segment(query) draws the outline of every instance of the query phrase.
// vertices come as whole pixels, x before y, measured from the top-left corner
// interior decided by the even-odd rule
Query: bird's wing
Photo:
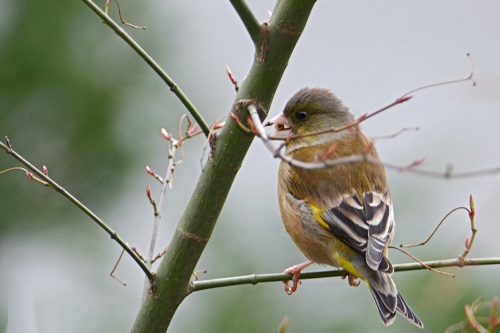
[[[367,265],[374,270],[378,270],[389,273],[393,273],[393,267],[385,256],[384,252],[389,243],[394,224],[393,212],[389,193],[364,192],[362,202],[356,194],[345,196],[339,204],[323,212],[321,217],[333,235],[357,252],[365,256]]]

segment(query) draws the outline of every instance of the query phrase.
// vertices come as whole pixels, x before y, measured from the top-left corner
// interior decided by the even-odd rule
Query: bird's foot
[[[292,284],[290,287],[289,282],[291,280],[286,280],[282,282],[285,284],[285,292],[289,295],[293,294],[297,289],[298,288],[298,284],[300,284],[300,275],[302,270],[308,266],[312,264],[312,261],[306,261],[306,262],[292,266],[286,269],[283,273],[286,274],[292,274]]]
[[[358,277],[355,275],[350,273],[346,276],[343,276],[340,278],[345,279],[346,277],[348,278],[348,282],[350,286],[354,286],[355,287],[359,286],[360,282],[359,280],[358,282]]]

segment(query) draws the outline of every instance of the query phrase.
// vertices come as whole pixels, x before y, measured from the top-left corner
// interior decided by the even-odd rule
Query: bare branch
[[[146,264],[142,261],[125,241],[112,229],[94,213],[87,207],[61,186],[42,171],[33,165],[27,160],[13,149],[7,138],[7,145],[0,141],[0,148],[4,149],[8,154],[12,156],[24,165],[41,179],[49,185],[49,187],[53,189],[62,195],[81,210],[95,222],[104,230],[127,252],[143,271],[150,281],[153,277],[153,273],[147,268]]]
[[[178,307],[187,295],[190,281],[199,259],[211,235],[233,182],[254,137],[241,132],[234,122],[227,122],[215,141],[210,142],[213,149],[184,212],[177,225],[167,251],[161,260],[156,275],[156,291],[148,295],[142,304],[131,332],[164,332],[168,327]],[[292,51],[302,33],[316,0],[288,0],[278,2],[273,15],[272,24],[263,25],[262,40],[261,44],[265,44],[265,48],[257,48],[253,63],[245,81],[241,85],[232,108],[233,112],[242,118],[245,114],[246,105],[253,103],[265,109],[270,106],[280,80],[286,67]],[[266,44],[264,35],[274,42]],[[266,55],[259,54],[259,49]]]
[[[500,166],[489,168],[460,172],[453,172],[453,166],[449,165],[444,172],[418,169],[416,168],[424,163],[425,159],[419,159],[414,161],[407,165],[398,165],[381,161],[372,157],[371,155],[364,153],[355,154],[334,159],[319,159],[309,162],[295,159],[281,151],[288,141],[284,141],[277,149],[271,142],[272,136],[268,137],[262,129],[262,123],[258,121],[258,117],[252,120],[251,129],[246,127],[239,120],[234,114],[230,114],[230,118],[237,123],[242,130],[248,133],[253,133],[261,139],[267,149],[272,153],[275,158],[278,158],[292,166],[302,169],[311,170],[315,170],[332,167],[343,164],[349,163],[366,162],[377,165],[400,172],[410,172],[421,175],[430,177],[451,179],[452,178],[466,178],[489,175],[493,174],[500,173]],[[312,135],[316,135],[331,132],[338,132],[358,126],[359,123],[371,115],[361,117],[351,124],[337,128],[332,128],[322,131],[300,135],[302,137]],[[287,140],[295,138],[299,136],[290,136]],[[377,111],[385,110],[386,108]]]
[[[466,210],[469,214],[470,215],[470,211],[465,207],[456,207],[447,213],[438,224],[428,238],[423,241],[419,243],[409,244],[401,244],[400,247],[403,248],[409,248],[413,247],[422,246],[428,243],[436,233],[441,226],[448,217],[455,212],[459,210]]]
[[[272,274],[255,274],[233,277],[191,282],[190,291],[194,292],[202,290],[239,285],[246,284],[250,284],[255,285],[259,283],[272,282],[279,282],[291,279],[291,274],[276,273]],[[395,272],[399,272],[428,269],[426,266],[433,268],[454,267],[485,265],[496,265],[500,264],[500,257],[495,257],[491,258],[476,258],[464,259],[463,266],[459,259],[453,259],[430,261],[423,262],[424,266],[419,263],[410,263],[394,265]],[[300,280],[346,276],[350,273],[344,270],[327,270],[329,271],[308,272],[300,274]]]
[[[425,268],[431,271],[433,271],[440,274],[451,277],[455,277],[455,274],[450,273],[439,270],[436,269],[426,265],[426,264],[410,253],[409,252],[397,247],[393,246],[389,246],[389,248],[397,250],[403,253],[411,258],[416,262],[423,266]]]
[[[477,85],[473,77],[473,64],[471,59],[470,54],[466,54],[471,62],[470,73],[467,77],[464,78],[446,81],[425,85],[412,90],[404,94],[391,103],[373,112],[366,114],[362,115],[352,123],[341,127],[334,127],[324,130],[312,132],[304,134],[296,135],[292,135],[286,139],[287,141],[296,138],[302,137],[313,136],[328,133],[335,133],[347,130],[356,127],[361,123],[399,104],[401,104],[409,100],[413,97],[411,94],[423,90],[443,85],[448,85],[462,82],[471,81],[473,82],[473,86]],[[270,137],[271,140],[275,138]],[[280,138],[279,140],[284,140]]]
[[[121,284],[125,287],[126,286],[126,282],[122,280],[116,276],[114,274],[119,264],[120,263],[124,253],[124,249],[123,248],[118,259],[111,272],[110,271],[110,276]]]
[[[85,4],[101,18],[104,22],[107,25],[137,53],[159,76],[167,85],[173,93],[174,93],[200,126],[206,136],[209,134],[209,128],[201,115],[181,89],[178,86],[152,57],[129,35],[115,22],[91,0],[82,0]]]
[[[119,17],[122,24],[126,25],[135,29],[140,29],[144,30],[147,28],[144,26],[140,26],[132,24],[124,20],[122,16],[121,8],[119,4],[118,0],[115,0],[116,5],[117,5]],[[109,11],[109,8],[111,0],[106,0],[105,4],[105,8],[104,12],[108,15]]]

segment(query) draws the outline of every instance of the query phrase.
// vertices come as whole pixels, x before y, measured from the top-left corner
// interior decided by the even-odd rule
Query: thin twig
[[[266,134],[263,126],[260,120],[258,113],[257,107],[253,104],[252,104],[248,106],[248,110],[257,134],[260,137],[264,140],[268,140],[267,134]]]
[[[473,198],[471,193],[469,201],[469,210],[468,208],[470,222],[471,226],[471,239],[466,238],[465,247],[464,251],[459,257],[459,259],[462,259],[466,257],[469,253],[471,249],[476,236],[477,230],[475,226],[475,206]]]
[[[210,133],[208,137],[206,138],[205,143],[203,149],[202,155],[200,159],[200,164],[202,172],[204,169],[204,163],[207,150],[208,152],[207,160],[211,158],[213,153],[215,149],[215,142],[217,138],[217,134],[215,131],[216,129],[220,129],[224,126],[225,122],[220,121],[226,117],[226,115],[215,120],[211,127],[210,128]]]
[[[397,137],[406,132],[413,131],[418,131],[419,129],[419,127],[405,127],[396,132],[392,134],[387,135],[383,135],[374,137],[371,137],[372,142],[373,141],[385,139],[393,139]]]
[[[125,287],[126,286],[126,282],[122,280],[116,276],[114,274],[122,258],[124,253],[124,249],[122,249],[122,250],[119,257],[112,270],[110,273],[110,276],[121,284]]]
[[[409,252],[397,247],[393,246],[390,246],[388,247],[399,251],[403,253],[411,258],[415,261],[420,264],[425,268],[431,271],[433,271],[440,274],[451,277],[455,277],[455,274],[450,273],[439,270],[436,269],[426,265],[426,264],[410,253]]]
[[[400,172],[410,172],[429,177],[450,179],[453,178],[466,178],[482,176],[500,173],[500,166],[476,170],[460,172],[454,172],[450,165],[443,172],[437,171],[423,170],[415,168],[424,163],[425,159],[419,159],[414,161],[407,165],[398,165],[381,161],[366,153],[355,154],[334,159],[319,159],[309,162],[302,161],[285,154],[282,150],[286,144],[286,140],[277,149],[271,142],[272,137],[263,137],[258,129],[262,127],[253,123],[252,130],[242,124],[234,114],[230,113],[230,119],[236,122],[243,131],[257,135],[262,141],[267,149],[272,153],[275,158],[278,158],[294,167],[309,170],[315,170],[332,167],[344,164],[361,162],[365,162],[377,165]],[[323,131],[315,132],[315,135],[333,131],[336,132],[352,128],[358,125],[362,118],[351,124],[338,128],[333,128]]]
[[[474,79],[473,80],[474,68],[473,63],[469,53],[467,56],[470,62],[470,72],[468,76],[464,78],[446,81],[430,84],[425,85],[409,91],[407,92],[390,104],[376,111],[371,113],[364,117],[363,121],[368,119],[379,114],[380,113],[389,109],[396,105],[407,101],[413,97],[412,93],[413,94],[419,91],[428,89],[433,88],[438,86],[447,85],[469,81],[473,81],[473,86],[477,85]]]
[[[496,327],[495,319],[497,319],[496,314],[495,306],[494,302],[498,302],[498,298],[494,297],[493,301],[489,302],[485,302],[480,298],[476,299],[471,305],[467,304],[465,306],[465,313],[466,319],[465,319],[458,323],[448,327],[444,333],[450,333],[458,331],[462,331],[463,332],[466,327],[469,326],[476,332],[483,333],[488,333],[493,331]],[[491,306],[490,318],[476,317],[477,311],[486,306]],[[488,328],[484,328],[479,321],[489,324]],[[495,313],[495,315],[491,318],[491,313]]]
[[[442,219],[435,228],[428,238],[423,241],[419,243],[409,244],[400,244],[401,249],[402,248],[410,248],[420,246],[422,246],[428,243],[432,238],[444,222],[450,215],[459,210],[465,210],[470,213],[468,208],[461,206],[463,207],[457,207],[448,212]]]
[[[347,130],[356,127],[361,123],[399,104],[401,104],[409,100],[414,96],[410,95],[422,90],[433,88],[437,86],[446,85],[469,81],[472,81],[475,87],[476,83],[473,77],[474,75],[474,69],[472,60],[470,54],[466,54],[470,61],[470,72],[468,76],[464,78],[446,81],[425,85],[412,90],[405,93],[394,101],[387,105],[373,112],[366,114],[362,115],[352,123],[341,127],[333,127],[328,129],[297,135],[292,135],[286,139],[287,141],[292,139],[323,134],[328,133],[335,133]],[[285,140],[282,138],[273,138],[271,135],[270,139],[275,140]]]
[[[23,171],[28,179],[32,180],[44,186],[51,187],[51,185],[50,184],[35,176],[33,173],[22,167],[13,167],[0,171],[0,175],[8,172],[17,170],[19,171]],[[48,176],[48,172],[45,172],[46,168],[44,165],[44,169],[42,171],[44,174]]]
[[[51,188],[52,188],[63,196],[76,206],[88,216],[110,235],[112,239],[116,241],[132,258],[139,266],[143,271],[149,280],[152,280],[153,276],[152,272],[147,267],[145,263],[138,257],[127,243],[112,229],[87,207],[51,178],[45,174],[13,149],[7,138],[7,145],[0,141],[0,147],[24,165],[41,179],[49,184]]]
[[[118,10],[119,18],[122,24],[126,25],[135,29],[140,29],[145,30],[146,28],[146,26],[141,26],[132,24],[124,20],[122,16],[121,8],[119,4],[118,0],[115,0],[115,2],[117,6]]]
[[[477,231],[475,224],[475,208],[474,201],[472,195],[470,195],[469,204],[471,208],[462,207],[458,207],[454,209],[447,213],[444,217],[438,224],[431,234],[427,239],[422,242],[414,244],[410,244],[406,245],[401,244],[400,247],[404,247],[409,248],[418,246],[422,246],[429,242],[436,233],[437,231],[448,217],[453,213],[459,210],[467,210],[470,221],[471,229],[471,237],[469,241],[468,235],[465,242],[465,248],[463,252],[459,255],[458,260],[463,260],[469,253],[472,247]]]
[[[458,79],[440,82],[426,85],[412,90],[404,94],[403,97],[404,97],[419,91],[435,87],[444,85],[448,85],[462,82],[471,81],[472,81],[474,87],[475,85],[476,87],[476,82],[474,79],[474,64],[471,56],[470,53],[465,54],[469,60],[470,64],[470,72],[468,76],[461,79]]]
[[[166,247],[163,251],[159,253],[152,259],[152,263],[156,262],[156,261],[164,256],[168,249],[168,247]]]
[[[291,279],[291,274],[276,273],[274,274],[253,274],[249,275],[198,281],[192,281],[190,291],[193,292],[208,289],[247,284],[255,285],[259,283],[284,281]],[[463,266],[459,259],[453,259],[430,261],[423,262],[426,266],[434,268],[472,266],[481,265],[496,265],[500,264],[500,257],[495,257],[491,258],[465,258]],[[344,270],[331,270],[327,271],[309,272],[299,274],[301,280],[310,279],[347,276],[348,272]],[[400,272],[427,269],[427,267],[423,266],[419,263],[407,263],[403,264],[394,265],[395,272]]]
[[[205,123],[204,119],[181,89],[178,86],[152,57],[129,35],[115,22],[91,0],[81,0],[93,11],[121,38],[152,68],[168,86],[173,93],[174,93],[200,126],[206,137],[209,133],[209,126]]]
[[[156,243],[158,230],[161,217],[161,208],[163,204],[165,197],[167,187],[171,187],[171,180],[173,173],[173,168],[176,166],[173,162],[175,155],[179,142],[178,140],[172,139],[171,143],[169,147],[168,160],[168,164],[167,169],[162,186],[158,203],[154,205],[155,210],[151,240],[148,255],[146,260],[146,264],[150,270],[151,269]]]

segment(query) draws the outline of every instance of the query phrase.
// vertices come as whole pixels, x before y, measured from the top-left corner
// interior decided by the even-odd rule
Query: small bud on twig
[[[407,101],[412,98],[414,97],[411,95],[405,95],[401,97],[396,99],[396,102],[397,104],[406,102]]]
[[[194,136],[202,132],[199,130],[199,126],[198,124],[194,124],[187,132],[187,135],[190,137]]]
[[[231,82],[234,86],[235,87],[235,91],[237,92],[239,91],[239,87],[238,83],[234,77],[229,67],[230,66],[226,66],[226,71],[229,78]]]
[[[147,196],[150,202],[152,203],[153,201],[151,193],[151,189],[149,185],[148,184],[146,191]]]
[[[472,195],[470,195],[469,206],[470,204],[470,211],[469,215],[470,219],[474,219],[475,215],[475,206],[474,201]]]
[[[244,125],[243,124],[236,115],[232,112],[230,112],[229,115],[230,119],[234,121],[241,129],[247,133],[251,133],[250,129],[249,129]]]
[[[154,177],[156,179],[161,183],[163,184],[164,181],[163,178],[158,175],[148,166],[146,166],[146,172],[150,175]]]
[[[168,141],[171,141],[172,139],[172,135],[170,133],[169,134],[165,128],[161,128],[161,133],[164,138]]]

